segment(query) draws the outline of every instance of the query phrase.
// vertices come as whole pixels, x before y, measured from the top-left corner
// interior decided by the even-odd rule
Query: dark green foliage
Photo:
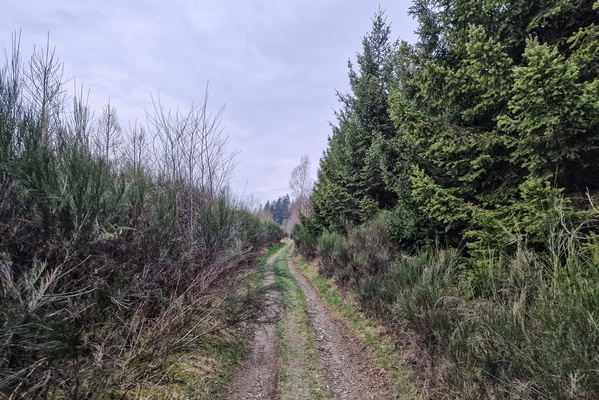
[[[285,195],[272,202],[267,202],[263,210],[271,214],[274,222],[283,227],[291,215],[290,206],[291,203],[289,195]]]
[[[592,63],[594,58],[588,51],[594,47],[591,38],[598,18],[589,1],[503,2],[419,2],[412,8],[421,25],[420,43],[400,54],[406,72],[400,89],[391,100],[392,114],[400,133],[417,148],[422,157],[411,177],[413,205],[427,220],[444,226],[448,239],[458,241],[476,236],[469,231],[485,231],[486,225],[478,225],[477,215],[497,212],[506,206],[516,210],[531,198],[522,191],[531,181],[544,180],[567,193],[597,190],[597,109],[596,72],[580,75],[580,56]],[[524,225],[517,213],[500,222],[503,226]],[[584,44],[576,38],[586,37]]]
[[[309,259],[313,258],[316,254],[317,246],[317,241],[322,232],[312,219],[306,217],[302,214],[300,214],[300,222],[294,225],[291,235],[299,252],[305,257]]]
[[[356,223],[363,222],[374,215],[379,208],[387,209],[393,207],[396,201],[396,194],[387,188],[379,166],[380,140],[392,138],[395,131],[389,113],[388,95],[395,82],[393,63],[397,45],[390,37],[390,27],[386,20],[383,12],[378,12],[373,19],[373,30],[362,39],[363,52],[357,55],[358,71],[354,70],[353,65],[349,61],[349,76],[351,93],[338,95],[342,108],[337,114],[337,123],[329,140],[329,149],[322,159],[318,175],[318,182],[312,201],[312,218],[325,229],[342,233],[347,222]]]
[[[415,1],[411,11],[420,23],[419,42],[414,45],[393,43],[382,12],[374,17],[372,31],[363,39],[363,53],[358,55],[359,72],[350,65],[351,94],[340,96],[342,109],[322,161],[313,201],[313,222],[322,229],[344,233],[348,223],[362,223],[374,216],[379,209],[395,209],[394,237],[398,244],[412,247],[438,240],[453,245],[468,241],[475,247],[489,246],[497,228],[487,225],[480,216],[490,215],[503,227],[526,226],[525,214],[502,211],[529,208],[530,186],[547,184],[568,197],[599,189],[597,165],[598,151],[597,72],[587,66],[597,64],[597,14],[590,1],[484,2],[466,0],[458,2],[438,1]],[[503,238],[495,237],[496,244],[502,244]],[[517,230],[506,228],[513,235]]]
[[[284,233],[278,225],[273,222],[266,222],[262,221],[255,215],[243,210],[236,210],[236,216],[235,220],[238,224],[237,228],[241,234],[240,239],[249,245],[253,248],[261,248],[266,244],[269,246],[273,245],[284,237]]]
[[[302,221],[297,237],[322,257],[321,271],[357,291],[366,309],[414,332],[423,350],[422,367],[439,376],[425,397],[436,398],[592,399],[599,396],[597,349],[598,339],[597,210],[594,204],[599,188],[599,35],[599,3],[589,0],[496,1],[460,0],[415,0],[410,12],[419,21],[418,43],[384,46],[392,41],[381,13],[375,16],[372,32],[365,37],[363,54],[358,55],[359,73],[350,66],[351,95],[340,96],[341,110],[321,162],[310,217]],[[371,63],[373,43],[394,53]],[[371,83],[377,79],[384,90],[376,91]],[[380,61],[377,74],[371,66]]]

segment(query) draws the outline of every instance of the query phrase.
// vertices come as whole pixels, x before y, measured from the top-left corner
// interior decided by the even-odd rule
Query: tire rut
[[[393,391],[384,371],[377,367],[368,354],[366,348],[353,332],[346,322],[332,315],[317,292],[303,275],[297,269],[292,260],[288,258],[289,269],[302,289],[306,298],[310,322],[315,332],[315,336],[319,353],[330,383],[330,387],[336,398],[341,400],[394,399],[399,398]]]
[[[248,358],[242,363],[229,387],[230,387],[227,397],[228,400],[253,399],[278,399],[277,386],[277,368],[276,319],[280,311],[279,292],[275,291],[270,293],[266,303],[265,322],[256,329],[252,345]],[[265,286],[275,283],[272,269],[272,265],[279,255],[290,246],[284,246],[267,260],[266,275],[263,282]]]
[[[315,346],[325,373],[326,389],[330,391],[336,400],[398,399],[384,371],[376,366],[364,345],[345,321],[335,316],[330,312],[318,293],[304,276],[298,271],[289,255],[286,260],[290,271],[296,280],[306,299],[310,326],[314,331]],[[278,375],[276,324],[276,315],[281,312],[279,292],[272,292],[268,301],[266,322],[256,329],[252,346],[247,359],[242,363],[229,387],[227,400],[263,399],[276,400],[281,398],[277,387]],[[272,264],[281,253],[289,249],[291,254],[292,246],[285,246],[268,259],[264,284],[268,285],[274,282]]]

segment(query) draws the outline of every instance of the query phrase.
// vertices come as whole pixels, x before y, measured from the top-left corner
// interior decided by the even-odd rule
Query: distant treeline
[[[273,220],[279,225],[282,226],[290,219],[292,213],[290,208],[291,206],[291,201],[289,195],[279,197],[277,200],[267,201],[263,208],[261,210],[262,213],[266,215],[271,215]]]
[[[477,1],[414,0],[410,13],[419,21],[416,44],[393,40],[385,14],[376,13],[371,31],[364,38],[355,65],[349,62],[350,93],[339,93],[341,107],[320,166],[310,212],[294,230],[293,236],[304,255],[320,255],[322,272],[357,290],[364,305],[396,327],[416,332],[416,345],[425,356],[418,364],[421,388],[429,398],[591,399],[599,397],[599,251],[596,201],[599,190],[599,3],[593,0]]]

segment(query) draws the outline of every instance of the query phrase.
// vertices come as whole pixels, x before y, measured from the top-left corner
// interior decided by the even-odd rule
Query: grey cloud
[[[361,50],[361,38],[370,28],[370,19],[379,6],[387,9],[390,20],[394,20],[394,34],[410,40],[415,25],[406,15],[408,2],[382,3],[378,0],[295,0],[285,1],[263,0],[222,0],[128,1],[30,0],[4,2],[0,14],[0,43],[9,48],[12,31],[22,28],[22,53],[29,56],[33,43],[44,45],[48,31],[68,74],[76,75],[77,83],[91,89],[90,104],[98,113],[110,97],[125,126],[127,119],[145,121],[144,107],[151,108],[150,93],[159,93],[166,107],[187,109],[192,102],[202,101],[206,84],[210,82],[209,107],[215,112],[226,103],[223,123],[230,138],[231,151],[239,150],[237,172],[232,181],[233,191],[247,195],[252,194],[263,202],[285,195],[290,172],[304,154],[310,155],[314,175],[330,131],[329,122],[334,119],[333,109],[338,108],[335,90],[347,91],[347,60]]]

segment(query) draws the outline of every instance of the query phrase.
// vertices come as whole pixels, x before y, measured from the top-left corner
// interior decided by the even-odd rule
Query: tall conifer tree
[[[357,69],[348,61],[351,93],[338,95],[342,108],[337,113],[337,123],[329,140],[329,148],[321,160],[317,186],[313,200],[314,217],[324,228],[338,231],[343,230],[344,222],[363,222],[374,214],[378,209],[393,207],[396,201],[395,194],[385,186],[378,160],[377,148],[379,141],[393,137],[395,131],[389,113],[388,95],[394,83],[394,58],[396,53],[397,43],[391,39],[391,29],[382,10],[374,15],[372,29],[362,40],[362,53],[357,54]]]

